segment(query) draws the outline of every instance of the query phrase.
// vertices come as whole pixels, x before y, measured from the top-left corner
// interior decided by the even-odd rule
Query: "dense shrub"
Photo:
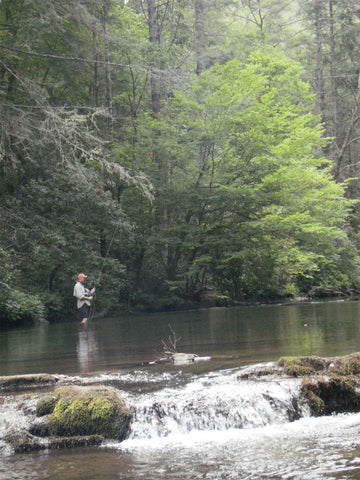
[[[11,324],[20,323],[26,321],[35,321],[46,316],[46,309],[39,297],[36,295],[28,294],[17,289],[12,289],[7,286],[3,286],[0,295],[0,324]]]

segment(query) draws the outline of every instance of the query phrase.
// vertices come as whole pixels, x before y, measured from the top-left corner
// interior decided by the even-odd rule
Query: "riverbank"
[[[130,308],[124,308],[121,306],[115,309],[97,309],[91,312],[91,318],[101,319],[111,316],[132,316],[135,318],[142,315],[183,313],[187,312],[209,310],[221,308],[251,307],[262,306],[279,306],[294,305],[318,302],[346,302],[359,301],[359,295],[353,293],[350,295],[333,295],[317,297],[309,296],[280,297],[269,299],[261,299],[250,301],[234,301],[229,296],[211,293],[206,295],[201,301],[185,301],[179,298],[176,300],[171,297],[160,300],[156,299],[147,303],[139,303]],[[62,317],[57,314],[54,318],[32,317],[19,318],[15,321],[4,318],[0,318],[0,331],[10,329],[26,326],[74,322],[78,321],[78,313],[74,307]]]

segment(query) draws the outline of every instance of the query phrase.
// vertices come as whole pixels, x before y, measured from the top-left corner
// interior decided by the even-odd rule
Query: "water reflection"
[[[91,371],[93,366],[99,358],[98,349],[98,345],[94,331],[87,325],[83,325],[79,331],[77,346],[76,347],[79,367],[81,373],[87,373]]]
[[[167,340],[170,333],[169,325],[181,339],[177,344],[178,351],[216,358],[233,358],[237,365],[276,360],[283,356],[302,355],[316,355],[321,356],[344,355],[360,350],[360,302],[324,302],[311,304],[254,306],[156,314],[120,315],[111,318],[93,319],[86,328],[72,321],[43,326],[26,327],[10,330],[0,330],[0,375],[32,373],[78,373],[141,366],[156,359],[156,352],[162,349],[161,340]]]

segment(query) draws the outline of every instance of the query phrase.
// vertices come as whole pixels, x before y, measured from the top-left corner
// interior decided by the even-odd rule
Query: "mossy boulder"
[[[101,435],[105,438],[123,440],[127,435],[131,418],[131,414],[123,399],[117,394],[116,390],[104,387],[88,387],[71,386],[58,388],[51,394],[47,395],[37,403],[37,412],[39,416],[47,415],[46,419],[32,428],[31,432],[37,435],[46,436],[78,436]]]
[[[323,358],[314,356],[300,357],[283,357],[276,364],[282,368],[284,373],[294,377],[304,377],[301,386],[301,390],[305,397],[310,407],[311,414],[316,416],[327,415],[334,413],[353,412],[360,412],[360,395],[359,390],[360,380],[359,376],[360,372],[360,353],[356,352],[349,355],[338,357],[331,357]]]
[[[345,356],[337,357],[326,357],[324,358],[315,356],[293,357],[283,357],[279,359],[277,363],[284,371],[288,375],[298,377],[307,376],[317,374],[324,374],[345,376],[352,375],[360,375],[360,353],[356,352]]]
[[[308,379],[304,379],[301,386],[301,390],[308,402],[310,407],[311,414],[315,416],[328,415],[333,413],[356,412],[360,412],[360,395],[357,390],[357,382],[351,378],[334,376],[330,378]]]
[[[36,409],[37,415],[40,416],[50,415],[54,410],[56,405],[59,400],[59,395],[58,393],[56,394],[49,394],[44,397],[37,402]]]
[[[314,374],[318,372],[324,372],[327,367],[327,360],[320,357],[312,356],[308,356],[306,357],[284,357],[279,360],[278,363],[279,366],[283,367],[285,374],[296,377],[302,376],[306,376]]]
[[[354,353],[341,357],[335,357],[330,359],[329,368],[330,371],[339,375],[360,375],[360,353],[356,352],[358,353]]]

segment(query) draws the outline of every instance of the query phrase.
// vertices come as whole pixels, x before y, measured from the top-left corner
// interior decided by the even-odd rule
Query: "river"
[[[122,443],[107,442],[102,446],[15,455],[0,441],[0,480],[20,479],[91,480],[122,479],[126,480],[265,479],[360,479],[360,413],[318,418],[311,417],[299,393],[299,381],[295,379],[255,380],[238,379],[243,373],[277,360],[282,356],[301,355],[334,356],[360,351],[360,303],[335,301],[280,305],[243,307],[145,315],[122,315],[117,318],[93,319],[85,329],[75,321],[0,331],[0,375],[32,373],[55,373],[81,378],[83,382],[100,381],[118,388],[133,412],[130,437]],[[178,351],[197,354],[200,358],[194,363],[183,365],[156,364],[156,360],[162,349],[162,341],[168,342],[172,330],[176,333]],[[8,395],[0,406],[0,440],[10,422],[20,424],[25,421],[14,399]],[[30,395],[26,409],[33,408]]]

